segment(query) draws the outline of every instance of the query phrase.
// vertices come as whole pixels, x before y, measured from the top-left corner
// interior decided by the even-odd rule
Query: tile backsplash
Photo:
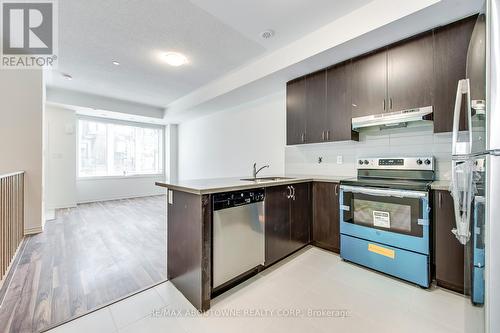
[[[445,180],[450,179],[451,159],[451,133],[433,134],[433,123],[413,125],[412,127],[386,130],[372,129],[365,129],[360,132],[359,142],[352,141],[292,146],[285,147],[285,172],[291,174],[306,174],[340,176],[356,176],[356,159],[362,157],[379,157],[434,156],[436,160],[436,179]],[[337,156],[341,156],[342,164],[337,164]],[[318,163],[321,157],[322,162]]]

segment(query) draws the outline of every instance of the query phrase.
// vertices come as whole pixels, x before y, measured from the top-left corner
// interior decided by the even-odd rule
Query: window
[[[120,176],[136,175],[159,174],[163,173],[162,148],[163,132],[160,127],[141,127],[127,124],[86,119],[79,119],[79,128],[78,141],[79,152],[78,173],[79,177]]]

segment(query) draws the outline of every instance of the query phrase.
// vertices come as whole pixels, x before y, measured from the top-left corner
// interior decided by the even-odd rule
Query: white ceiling
[[[48,87],[73,90],[156,106],[165,106],[175,100],[269,52],[284,45],[361,6],[371,0],[277,0],[273,1],[255,0],[210,0],[150,0],[146,1],[132,0],[65,0],[59,2],[59,68],[48,76]],[[162,51],[176,51],[184,53],[190,60],[189,65],[175,68],[168,66],[158,58]],[[260,39],[259,33],[268,28],[275,30],[276,36],[269,40]],[[69,73],[74,79],[69,81],[62,78],[62,73]],[[120,61],[121,66],[113,66],[112,60]]]
[[[248,38],[260,44],[268,50],[274,50],[292,42],[368,3],[374,0],[275,0],[271,1],[267,0],[209,0],[190,0],[195,4]],[[271,29],[276,33],[272,39],[263,39],[260,35],[265,29]]]
[[[59,68],[48,77],[48,100],[60,104],[85,107],[99,116],[102,110],[124,112],[126,117],[140,109],[139,115],[149,117],[156,123],[160,111],[163,122],[179,122],[256,99],[282,88],[287,80],[414,34],[477,12],[484,0],[275,0],[271,1],[257,0],[144,0],[65,0],[59,2]],[[158,56],[167,51],[183,52],[189,59],[189,65],[174,68],[165,64]],[[260,39],[260,33],[267,29],[275,30],[275,36],[268,40]],[[61,73],[69,73],[74,77],[71,81],[63,80]],[[113,66],[112,60],[120,61],[121,66]]]
[[[191,3],[185,0],[160,0],[136,1],[113,0],[65,0],[59,2],[59,72],[72,74],[73,80],[69,81],[65,80],[57,72],[52,74],[48,81],[49,86],[81,91],[153,105],[162,106],[238,66],[265,51],[261,45],[250,40]],[[157,57],[163,51],[172,51],[183,52],[189,59],[190,65],[176,68],[167,65]],[[118,67],[111,63],[115,59],[122,64]]]

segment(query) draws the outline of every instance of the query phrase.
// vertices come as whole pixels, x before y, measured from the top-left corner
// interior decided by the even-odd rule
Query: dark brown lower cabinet
[[[455,221],[453,204],[453,200],[449,191],[434,191],[433,216],[434,231],[435,267],[437,285],[462,293],[464,292],[464,246],[460,244],[454,235],[451,231],[455,226]]]
[[[339,253],[340,251],[340,237],[339,206],[339,183],[319,182],[314,182],[312,188],[313,205],[312,240],[314,245]]]
[[[312,210],[311,201],[311,192],[309,183],[293,184],[292,187],[294,197],[291,198],[290,205],[290,250],[292,252],[310,243],[311,237],[310,238],[311,230],[311,208]]]
[[[310,186],[309,182],[289,185],[270,187],[266,188],[265,211],[265,230],[266,234],[265,247],[265,262],[266,266],[270,265],[292,253],[310,242],[311,201]]]
[[[290,205],[288,197],[290,192],[286,186],[266,187],[265,210],[265,261],[266,265],[271,264],[284,257],[288,254],[289,250],[290,230],[289,205]]]

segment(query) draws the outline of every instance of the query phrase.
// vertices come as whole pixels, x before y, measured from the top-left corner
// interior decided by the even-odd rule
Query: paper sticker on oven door
[[[379,211],[373,211],[373,225],[376,227],[390,228],[390,216],[389,212]]]

